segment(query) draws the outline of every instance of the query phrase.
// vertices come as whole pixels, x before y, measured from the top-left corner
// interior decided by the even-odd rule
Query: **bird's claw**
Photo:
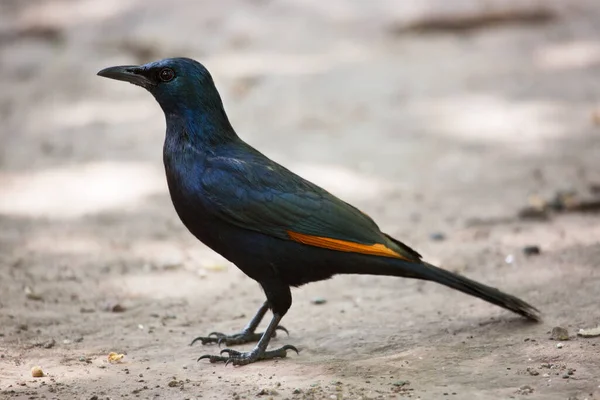
[[[299,351],[295,346],[291,345],[285,345],[280,348],[273,351],[280,351],[285,353],[283,354],[287,354],[287,350],[293,350],[298,355],[299,355]]]
[[[241,352],[231,349],[227,348],[222,350],[221,350],[219,354],[221,355],[225,353],[228,353],[228,357],[231,358],[232,354],[234,356],[238,356],[242,354]]]
[[[219,341],[223,338],[227,336],[222,333],[218,332],[211,332],[208,336],[202,337],[202,336],[194,338],[192,342],[191,341],[190,346],[194,345],[197,341],[202,341],[200,342],[204,345],[211,343],[219,343]]]
[[[292,350],[299,354],[299,350],[294,346],[288,344],[277,349],[267,351],[263,350],[262,351],[256,348],[249,352],[240,352],[236,350],[226,348],[220,351],[220,355],[204,355],[198,358],[198,360],[207,359],[212,363],[223,362],[227,365],[231,364],[236,365],[246,365],[261,360],[268,360],[278,358],[286,358],[288,350]],[[224,352],[228,355],[223,356]]]
[[[262,337],[263,333],[258,333],[246,331],[241,332],[236,334],[228,335],[218,332],[212,332],[207,336],[196,337],[190,344],[190,346],[199,341],[204,345],[214,343],[215,343],[220,347],[223,343],[227,346],[238,345],[247,343],[256,342]],[[280,330],[284,332],[289,336],[288,330],[282,326],[277,326],[276,330],[273,333],[272,337],[276,337],[276,331]]]
[[[279,330],[280,330],[286,333],[287,336],[289,336],[289,331],[284,327],[280,325],[278,325],[275,329],[274,333],[273,333],[272,337],[276,337],[276,331]]]
[[[197,359],[198,362],[204,359],[208,359],[210,363],[215,363],[221,361],[226,361],[226,357],[211,355],[207,354],[202,356]]]

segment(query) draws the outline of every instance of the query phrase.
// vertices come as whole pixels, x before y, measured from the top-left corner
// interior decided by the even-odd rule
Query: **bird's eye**
[[[169,68],[163,68],[159,73],[159,77],[162,82],[168,82],[172,80],[175,76],[175,74],[173,70]]]

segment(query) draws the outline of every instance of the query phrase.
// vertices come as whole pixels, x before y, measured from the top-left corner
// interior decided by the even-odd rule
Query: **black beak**
[[[156,85],[144,75],[145,69],[141,67],[137,66],[116,66],[112,67],[106,68],[98,72],[96,75],[112,79],[128,82],[133,84],[148,89]]]

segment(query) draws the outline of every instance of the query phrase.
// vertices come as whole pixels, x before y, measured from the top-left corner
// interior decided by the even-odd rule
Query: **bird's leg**
[[[213,332],[205,337],[197,337],[189,344],[192,345],[199,340],[203,345],[211,343],[218,343],[219,345],[223,343],[227,346],[236,345],[258,341],[263,337],[263,333],[256,333],[255,331],[265,315],[269,307],[268,301],[266,301],[259,309],[256,314],[242,330],[242,331],[236,334],[227,335],[219,332]],[[282,326],[276,326],[276,327],[271,336],[275,338],[277,330],[281,330],[289,335],[289,334],[286,328]]]
[[[277,358],[284,358],[287,354],[287,350],[292,350],[299,354],[299,352],[293,345],[286,345],[276,349],[268,351],[266,350],[271,338],[279,326],[282,316],[274,313],[273,317],[267,328],[255,347],[250,352],[241,352],[228,348],[221,350],[220,355],[203,355],[197,360],[208,359],[212,363],[220,362],[231,363],[234,365],[246,365],[261,360],[267,360]],[[227,352],[227,356],[222,355]]]

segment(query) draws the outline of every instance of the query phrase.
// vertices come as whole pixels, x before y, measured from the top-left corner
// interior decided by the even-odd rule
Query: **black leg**
[[[220,362],[231,363],[234,365],[246,365],[261,360],[267,360],[277,358],[285,358],[287,354],[287,350],[292,350],[299,353],[295,346],[290,345],[286,345],[274,350],[266,351],[267,347],[272,336],[275,332],[282,317],[278,314],[274,314],[272,320],[257,344],[254,349],[248,352],[241,352],[230,349],[225,349],[221,350],[220,355],[203,355],[197,360],[208,359],[212,363]],[[227,356],[222,356],[223,353],[227,353]]]
[[[218,332],[213,332],[205,337],[197,337],[189,344],[191,345],[200,340],[202,344],[217,343],[219,344],[224,343],[228,346],[241,344],[259,341],[264,334],[254,332],[264,317],[269,307],[269,302],[266,301],[259,309],[256,314],[243,329],[240,333],[228,335]],[[286,328],[282,326],[277,326],[274,332],[272,333],[272,337],[276,337],[276,331],[281,330],[289,334]]]
[[[290,307],[292,302],[291,294],[289,286],[276,279],[260,282],[264,290],[267,297],[267,303],[273,311],[273,317],[268,326],[255,347],[250,352],[241,352],[230,349],[223,349],[219,355],[203,355],[197,360],[208,359],[211,363],[220,362],[231,363],[235,365],[244,365],[261,360],[267,360],[275,358],[283,358],[287,356],[287,350],[299,351],[294,346],[288,345],[272,350],[267,351],[268,344],[278,328],[282,318]],[[252,325],[254,318],[248,326]],[[227,352],[227,356],[222,355]],[[261,316],[261,319],[264,314],[265,310]]]

